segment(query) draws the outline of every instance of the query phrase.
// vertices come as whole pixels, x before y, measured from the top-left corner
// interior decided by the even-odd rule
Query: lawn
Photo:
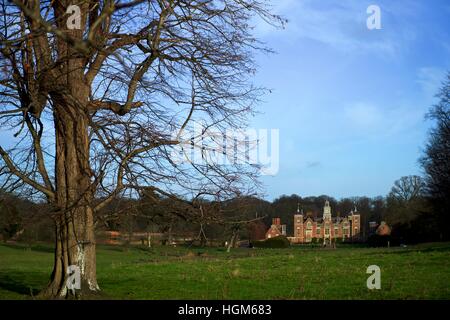
[[[303,247],[293,247],[289,249],[236,249],[228,255],[223,249],[211,248],[205,249],[176,247],[130,248],[107,246],[98,246],[98,280],[104,297],[110,299],[450,299],[450,243],[435,243],[399,248],[359,248],[346,246],[330,249]],[[51,246],[45,245],[32,246],[4,244],[0,246],[0,299],[30,299],[46,285],[52,268],[53,255]],[[381,290],[369,290],[366,286],[367,277],[366,270],[369,265],[378,265],[381,269]]]

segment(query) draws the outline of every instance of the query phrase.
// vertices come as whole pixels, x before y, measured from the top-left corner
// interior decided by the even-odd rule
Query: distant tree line
[[[325,195],[304,197],[295,194],[283,195],[271,202],[254,197],[245,197],[219,203],[203,201],[203,209],[215,212],[205,215],[205,219],[192,220],[183,214],[183,209],[169,199],[160,199],[156,202],[149,201],[145,195],[139,199],[118,198],[113,201],[98,214],[96,230],[120,231],[124,235],[141,232],[163,233],[169,241],[171,236],[181,235],[189,235],[195,239],[199,245],[206,245],[208,240],[231,241],[239,239],[259,240],[263,237],[273,218],[277,217],[281,218],[282,223],[287,225],[288,236],[293,234],[293,216],[298,210],[302,210],[305,216],[321,217],[325,200],[329,200],[333,211],[333,217],[343,217],[356,210],[361,216],[361,230],[364,240],[369,236],[369,222],[374,221],[378,223],[385,220],[392,228],[392,237],[403,243],[409,243],[444,240],[442,227],[439,223],[439,214],[433,209],[434,202],[427,193],[426,180],[418,176],[406,176],[396,181],[389,194],[384,197],[357,197],[338,199]],[[42,241],[49,241],[53,239],[53,230],[51,222],[42,213],[51,209],[45,204],[37,204],[10,194],[2,194],[0,204],[0,227],[3,240]]]

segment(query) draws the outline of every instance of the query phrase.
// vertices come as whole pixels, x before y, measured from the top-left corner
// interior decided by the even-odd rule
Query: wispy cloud
[[[382,26],[382,30],[368,30],[366,24],[367,14],[366,9],[374,1],[319,1],[305,0],[301,1],[287,0],[280,0],[275,6],[274,11],[290,20],[285,31],[278,31],[258,22],[256,30],[260,36],[270,36],[275,32],[276,36],[287,38],[293,41],[300,39],[307,39],[319,42],[341,51],[350,52],[372,51],[391,56],[396,55],[407,43],[415,38],[414,28],[411,27],[419,9],[417,4],[408,5],[402,4],[396,4],[391,1],[381,1]]]

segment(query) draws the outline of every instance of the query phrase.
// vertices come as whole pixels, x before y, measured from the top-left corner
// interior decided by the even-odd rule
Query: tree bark
[[[93,228],[92,209],[87,206],[76,208],[57,218],[55,222],[56,240],[56,244],[53,270],[50,283],[47,287],[40,295],[45,298],[80,298],[90,295],[99,291],[99,287],[96,278],[96,266],[95,243]],[[68,271],[69,266],[77,266],[80,271],[80,288],[74,291],[68,290],[67,284],[69,277]]]
[[[95,242],[93,214],[93,189],[91,181],[92,173],[89,161],[89,139],[88,135],[89,119],[82,86],[78,86],[70,97],[57,96],[53,100],[55,107],[54,111],[56,144],[55,169],[56,200],[55,205],[56,214],[54,218],[55,222],[56,242],[55,250],[54,267],[49,285],[41,294],[46,298],[68,298],[72,297],[79,298],[99,291],[96,276],[96,265]],[[79,268],[81,281],[79,291],[68,290],[67,281],[69,277],[68,270],[69,266],[75,266]]]
[[[236,241],[238,236],[237,230],[235,229],[233,229],[233,232],[229,243],[227,249],[228,254],[231,250],[232,247],[233,249],[236,245]]]
[[[89,133],[90,119],[89,108],[90,86],[86,81],[84,75],[84,58],[72,45],[57,37],[57,51],[58,57],[63,62],[60,66],[60,77],[56,79],[59,90],[49,92],[53,107],[53,113],[55,136],[55,199],[53,204],[56,212],[54,216],[56,238],[54,264],[51,280],[48,286],[41,294],[47,298],[69,298],[74,296],[78,298],[99,291],[96,276],[96,263],[93,209],[94,189],[91,180],[93,176],[90,165],[90,152]],[[68,31],[64,17],[67,5],[71,3],[64,1],[56,1],[53,5],[57,19],[58,28],[74,39],[79,40],[83,39],[83,30],[74,29]],[[67,289],[68,271],[69,266],[78,266],[80,273],[80,289],[74,292]],[[80,6],[82,13],[82,25],[84,27],[88,3],[77,1],[74,3]]]

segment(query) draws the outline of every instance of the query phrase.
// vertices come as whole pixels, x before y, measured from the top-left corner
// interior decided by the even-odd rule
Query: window
[[[317,227],[316,230],[316,234],[320,235],[321,231],[320,227]]]
[[[325,230],[325,234],[328,235],[329,235],[330,231],[327,227]]]
[[[308,222],[307,225],[307,229],[312,229],[312,226],[311,222]]]
[[[309,242],[311,241],[311,231],[306,231],[306,241]]]

